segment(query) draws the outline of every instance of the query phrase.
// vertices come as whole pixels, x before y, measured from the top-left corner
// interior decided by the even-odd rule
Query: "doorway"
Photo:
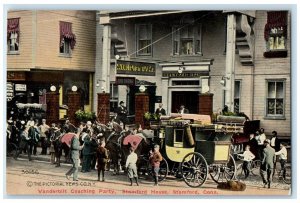
[[[188,112],[192,114],[196,114],[198,113],[199,95],[198,97],[199,93],[198,91],[173,91],[172,94],[172,106],[171,108],[173,113],[177,113],[178,112],[181,105],[183,105],[190,111]]]

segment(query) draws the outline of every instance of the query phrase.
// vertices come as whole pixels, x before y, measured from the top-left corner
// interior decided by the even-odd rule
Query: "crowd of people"
[[[272,179],[275,171],[276,163],[276,156],[278,156],[279,161],[281,165],[282,175],[284,179],[286,175],[287,151],[286,147],[287,143],[281,142],[277,135],[277,131],[273,131],[271,139],[267,139],[263,128],[262,128],[255,133],[257,134],[250,134],[250,138],[248,144],[246,145],[244,153],[239,156],[243,156],[243,168],[245,176],[245,180],[249,176],[250,170],[250,162],[255,159],[259,160],[261,161],[260,174],[261,175],[264,187],[271,188]]]

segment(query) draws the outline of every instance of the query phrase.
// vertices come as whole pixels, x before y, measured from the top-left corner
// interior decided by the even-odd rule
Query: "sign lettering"
[[[182,73],[172,72],[167,72],[166,74],[166,72],[162,74],[163,77],[167,77],[182,78],[194,78],[199,77],[205,75],[207,74],[201,73],[196,73],[198,72],[192,73],[186,72]]]
[[[140,75],[155,76],[156,68],[155,64],[153,63],[148,63],[131,61],[127,61],[117,60],[116,66],[116,70],[117,74],[136,75]]]
[[[134,86],[135,84],[135,77],[116,77],[116,85],[125,85]]]

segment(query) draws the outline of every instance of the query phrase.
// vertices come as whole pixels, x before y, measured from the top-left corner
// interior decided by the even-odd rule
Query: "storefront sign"
[[[204,75],[203,71],[202,73],[196,73],[198,72],[193,73],[185,72],[181,73],[175,72],[166,72],[162,74],[162,77],[168,77],[183,78],[196,78]]]
[[[26,84],[15,84],[15,91],[27,91],[27,87]]]
[[[147,63],[141,62],[129,61],[117,60],[116,65],[116,72],[117,74],[136,75],[140,75],[155,76],[156,71],[156,67],[154,63]]]
[[[26,76],[25,72],[19,71],[21,72],[15,71],[16,72],[12,71],[8,71],[7,74],[7,80],[10,81],[10,80],[13,81],[24,81],[26,80]]]
[[[125,85],[134,86],[135,84],[135,77],[116,77],[116,85]]]
[[[7,84],[7,101],[11,101],[12,100],[14,96],[14,92],[13,83],[9,82]]]

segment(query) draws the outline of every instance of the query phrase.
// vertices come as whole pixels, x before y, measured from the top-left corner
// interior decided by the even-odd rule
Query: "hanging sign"
[[[12,100],[14,96],[14,92],[13,83],[9,82],[7,84],[7,101],[11,101]]]

